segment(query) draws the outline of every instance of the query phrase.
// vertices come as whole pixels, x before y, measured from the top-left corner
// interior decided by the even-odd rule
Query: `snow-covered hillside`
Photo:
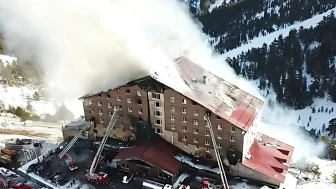
[[[223,61],[227,58],[231,58],[235,57],[243,52],[244,52],[254,47],[257,48],[257,47],[261,47],[264,43],[269,44],[280,35],[287,36],[288,36],[290,30],[295,29],[300,29],[300,27],[306,28],[315,27],[323,18],[325,16],[329,15],[332,11],[336,11],[336,8],[334,8],[330,10],[321,14],[316,15],[309,19],[305,21],[296,23],[283,29],[280,29],[274,32],[264,36],[263,37],[260,33],[259,37],[249,41],[248,44],[243,45],[224,54],[221,57]],[[218,41],[215,41],[213,45],[217,45]],[[216,39],[219,40],[219,37]]]
[[[9,105],[13,106],[17,106],[26,107],[28,102],[30,102],[33,107],[34,111],[37,115],[50,114],[52,115],[55,114],[56,108],[56,104],[59,105],[59,103],[52,100],[46,101],[41,100],[39,101],[31,100],[35,91],[37,91],[37,89],[33,89],[28,87],[29,86],[15,87],[11,87],[9,86],[5,87],[4,85],[0,85],[0,101],[4,102],[7,109]],[[68,109],[74,113],[75,117],[80,117],[78,116],[83,115],[83,111],[81,102],[79,100],[75,99],[73,100],[67,100],[66,99],[65,104]]]

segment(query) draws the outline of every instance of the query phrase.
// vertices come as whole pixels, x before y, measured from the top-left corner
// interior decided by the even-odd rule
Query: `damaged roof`
[[[178,58],[173,67],[167,68],[167,70],[159,72],[155,72],[151,77],[173,89],[192,100],[196,102],[222,118],[227,120],[243,130],[247,131],[260,111],[264,103],[263,101],[255,97],[232,84],[206,70],[200,66],[194,63],[185,57]]]
[[[286,175],[288,172],[289,167],[294,150],[294,147],[284,143],[276,140],[266,135],[259,134],[259,135],[256,139],[251,146],[249,150],[249,155],[245,157],[242,163],[244,165],[261,173],[282,183],[285,181]]]
[[[232,84],[206,70],[183,56],[179,58],[175,59],[175,64],[171,64],[164,68],[156,70],[150,77],[176,91],[188,98],[196,102],[220,117],[227,120],[243,130],[247,131],[253,122],[263,106],[264,102]],[[95,95],[93,94],[80,97],[83,98]]]

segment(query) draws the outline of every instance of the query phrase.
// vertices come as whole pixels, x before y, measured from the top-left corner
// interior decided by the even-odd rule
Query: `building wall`
[[[204,107],[187,98],[173,90],[164,90],[165,110],[165,133],[163,137],[168,141],[172,142],[183,150],[189,153],[200,155],[200,152],[207,152],[201,155],[206,158],[206,154],[210,154],[210,159],[214,159],[213,151],[213,147],[208,127],[206,127],[206,121],[204,120],[204,116],[207,111]],[[242,152],[243,150],[243,135],[240,129],[239,129],[224,119],[219,117],[213,113],[211,113],[210,119],[216,140],[221,146],[219,150],[223,158],[226,157],[227,150],[233,148]],[[231,141],[232,137],[234,137],[234,141]]]
[[[255,121],[251,126],[247,132],[245,133],[244,138],[243,155],[244,158],[245,156],[248,152],[257,135],[257,122]]]
[[[271,178],[250,168],[246,166],[241,163],[239,163],[235,166],[231,166],[232,171],[234,172],[230,173],[235,176],[238,176],[254,180],[265,183],[268,183],[272,185],[280,186],[280,182],[273,178]]]
[[[149,121],[147,92],[143,91],[142,89],[135,85],[136,86],[123,87],[112,90],[92,96],[84,98],[84,107],[85,119],[88,120],[93,116],[95,118],[97,130],[99,135],[104,132],[110,121],[113,111],[114,107],[121,108],[120,115],[116,123],[115,128],[120,128],[126,131],[127,130],[132,132],[134,128],[134,124],[145,122]],[[98,127],[98,123],[104,127],[102,128]]]
[[[163,182],[165,183],[163,184],[172,184],[172,183],[175,179],[176,174],[172,176],[165,173],[159,169],[155,167],[149,166],[151,165],[137,164],[136,162],[132,161],[130,161],[122,160],[117,162],[117,168],[123,170],[141,174],[141,173],[146,172],[145,178],[152,178],[150,179],[157,180]]]
[[[165,132],[164,127],[165,129],[165,113],[164,98],[164,94],[162,93],[148,92],[148,100],[149,106],[150,122],[151,124],[154,129],[155,133],[159,134],[160,136],[164,136]]]

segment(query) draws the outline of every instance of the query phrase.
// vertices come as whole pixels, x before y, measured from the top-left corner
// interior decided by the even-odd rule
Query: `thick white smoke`
[[[213,72],[256,96],[260,96],[256,87],[248,82],[237,77],[231,68],[216,55],[208,45],[206,37],[202,32],[199,24],[194,21],[189,14],[186,6],[176,0],[101,0],[97,1],[91,0],[50,0],[46,1],[34,0],[29,1],[13,0],[8,1],[2,0],[0,4],[0,28],[4,36],[7,50],[14,52],[20,57],[31,58],[41,64],[47,74],[45,78],[49,85],[49,91],[54,98],[65,99],[77,98],[87,93],[108,89],[145,75],[154,69],[158,69],[172,63],[174,59],[181,55],[185,55],[193,61],[199,63]]]

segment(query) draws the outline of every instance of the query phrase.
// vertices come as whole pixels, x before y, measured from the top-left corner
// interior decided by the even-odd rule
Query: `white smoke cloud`
[[[224,63],[218,55],[214,53],[207,42],[206,36],[202,33],[200,25],[192,19],[188,12],[187,7],[176,0],[101,0],[97,1],[89,0],[50,0],[46,1],[34,0],[28,1],[12,0],[10,1],[0,1],[0,28],[4,34],[7,50],[15,52],[19,57],[34,58],[48,74],[45,76],[49,86],[49,91],[54,98],[66,99],[77,98],[87,93],[108,89],[145,75],[155,69],[161,68],[169,64],[182,53],[197,63],[254,95],[260,97],[257,87],[243,79],[237,77],[231,67]],[[297,142],[302,143],[305,139]]]

